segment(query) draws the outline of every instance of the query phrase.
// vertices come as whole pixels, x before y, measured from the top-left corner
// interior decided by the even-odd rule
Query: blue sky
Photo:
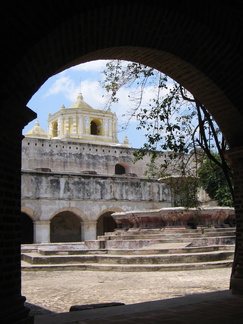
[[[60,109],[63,103],[67,109],[75,102],[79,92],[83,94],[84,100],[95,109],[104,109],[106,101],[105,90],[101,87],[100,82],[103,78],[103,74],[101,73],[105,67],[106,61],[102,60],[98,60],[78,65],[53,76],[47,80],[33,96],[27,104],[28,107],[37,113],[37,119],[43,129],[47,130],[47,121],[49,113],[54,113]],[[114,104],[111,108],[112,112],[116,112],[118,119],[118,138],[119,142],[123,142],[124,136],[128,136],[131,147],[138,148],[142,146],[146,139],[142,130],[136,130],[136,120],[132,119],[126,129],[122,130],[123,125],[127,122],[127,118],[128,112],[131,107],[131,103],[129,100],[129,89],[121,89],[119,92],[120,99],[118,104]],[[148,104],[149,99],[153,96],[153,91],[148,87],[145,92],[144,97],[144,105]],[[24,134],[34,126],[35,121],[32,121],[24,128],[23,133]]]

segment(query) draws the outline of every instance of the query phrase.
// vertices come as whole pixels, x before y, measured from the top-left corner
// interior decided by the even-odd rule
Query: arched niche
[[[120,165],[119,163],[115,165],[115,174],[117,175],[121,175],[126,173],[126,171],[125,167],[121,164]]]
[[[117,226],[116,227],[116,223],[114,220],[111,215],[114,212],[110,211],[108,212],[106,212],[99,217],[97,223],[97,236],[99,236],[103,235],[107,232],[113,232]]]
[[[98,127],[95,121],[91,121],[90,127],[90,131],[91,135],[98,135]]]
[[[53,242],[80,242],[81,240],[81,225],[80,218],[72,212],[68,211],[62,211],[54,216],[51,220],[50,227],[50,241]]]

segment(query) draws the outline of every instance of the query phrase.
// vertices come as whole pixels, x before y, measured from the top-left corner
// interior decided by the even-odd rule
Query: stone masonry
[[[0,282],[0,317],[2,323],[29,323],[33,322],[25,308],[21,290],[20,247],[20,221],[21,195],[20,188],[21,128],[35,117],[26,107],[28,101],[47,78],[76,64],[93,60],[116,58],[140,62],[161,70],[182,84],[204,104],[217,122],[228,142],[231,152],[231,159],[235,176],[235,202],[237,222],[235,259],[231,281],[232,293],[243,294],[243,246],[242,242],[243,224],[242,206],[243,202],[242,189],[243,178],[242,167],[243,153],[242,146],[243,130],[242,93],[243,60],[242,49],[243,28],[242,23],[242,2],[237,0],[225,1],[142,1],[101,1],[91,0],[87,2],[73,1],[71,6],[69,1],[2,1],[0,19],[2,34],[9,35],[2,37],[1,70],[0,148],[1,152],[0,169],[0,187],[1,191],[0,204],[0,258],[1,271]]]

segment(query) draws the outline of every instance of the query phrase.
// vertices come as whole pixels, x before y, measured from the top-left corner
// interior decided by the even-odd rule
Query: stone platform
[[[94,270],[117,271],[170,271],[183,270],[206,269],[221,267],[231,267],[234,254],[235,228],[207,228],[193,229],[171,228],[164,228],[162,229],[133,229],[126,231],[118,231],[108,233],[94,241],[89,241],[77,243],[60,243],[33,245],[26,245],[22,247],[22,270],[28,271],[33,270],[42,270],[47,269],[58,270],[62,268],[68,270]]]

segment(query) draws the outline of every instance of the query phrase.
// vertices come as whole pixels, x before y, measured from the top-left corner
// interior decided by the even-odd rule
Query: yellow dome
[[[35,123],[35,126],[29,131],[24,135],[25,137],[42,138],[48,138],[47,132],[41,128],[39,123],[37,120]]]
[[[81,93],[79,93],[77,99],[77,100],[74,104],[69,107],[72,108],[79,108],[91,110],[89,109],[93,109],[92,110],[94,109],[83,100],[83,97]]]

